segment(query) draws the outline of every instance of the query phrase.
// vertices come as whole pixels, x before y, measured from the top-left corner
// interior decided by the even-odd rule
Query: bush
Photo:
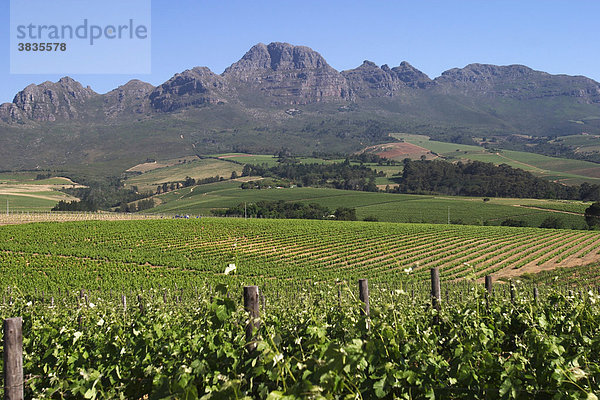
[[[564,226],[563,221],[557,217],[555,216],[549,216],[540,224],[540,228],[559,229],[563,228]]]
[[[501,226],[521,227],[526,227],[527,225],[525,222],[525,221],[508,218],[503,221],[502,220]]]

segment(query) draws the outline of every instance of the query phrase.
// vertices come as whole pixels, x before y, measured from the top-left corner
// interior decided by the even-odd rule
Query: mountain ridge
[[[508,138],[509,146],[531,146],[522,137],[554,137],[581,133],[600,134],[600,84],[588,77],[551,74],[520,65],[469,64],[462,68],[451,68],[433,79],[404,60],[398,66],[379,65],[367,60],[355,68],[339,71],[329,65],[323,56],[309,47],[275,42],[253,46],[219,75],[205,67],[195,67],[175,74],[158,86],[134,79],[102,95],[68,77],[52,82],[29,85],[16,94],[12,102],[0,104],[0,169],[101,165],[129,166],[149,158],[174,157],[233,151],[264,153],[287,147],[304,154],[315,152],[351,152],[389,140],[389,132],[408,132],[429,135],[443,141],[474,144],[474,138]],[[564,152],[559,145],[542,151]],[[535,145],[546,146],[541,138]]]
[[[67,76],[56,82],[44,82],[38,85],[31,84],[16,94],[12,102],[0,104],[0,120],[6,123],[29,121],[47,121],[80,119],[85,117],[84,105],[90,98],[101,97],[107,108],[104,115],[114,118],[127,109],[122,103],[130,103],[138,113],[155,111],[170,112],[184,108],[239,100],[239,92],[255,92],[268,99],[272,105],[302,105],[330,101],[353,102],[362,99],[401,96],[412,90],[429,90],[444,94],[456,92],[468,95],[483,95],[501,97],[530,98],[568,96],[589,104],[600,103],[600,83],[586,77],[561,74],[554,75],[518,64],[500,65],[473,63],[461,68],[451,68],[432,79],[405,60],[391,69],[386,63],[380,66],[367,60],[354,69],[339,71],[330,66],[322,55],[308,47],[279,42],[267,44],[258,43],[220,74],[216,74],[207,67],[196,67],[180,72],[156,87],[146,82],[135,80],[137,88],[128,87],[129,82],[105,94],[98,93]]]

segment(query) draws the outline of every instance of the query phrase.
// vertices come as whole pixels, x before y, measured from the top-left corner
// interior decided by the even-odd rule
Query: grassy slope
[[[380,221],[395,222],[414,222],[447,223],[449,211],[451,221],[473,224],[484,224],[499,225],[506,217],[525,221],[531,226],[539,226],[543,220],[550,216],[555,216],[562,220],[566,227],[585,228],[585,222],[582,216],[537,209],[541,208],[572,212],[582,212],[587,203],[528,199],[495,199],[485,202],[480,198],[458,197],[443,197],[361,192],[322,188],[302,188],[255,190],[243,190],[239,188],[239,182],[227,181],[178,190],[157,197],[164,203],[151,211],[158,213],[183,213],[209,215],[211,209],[230,207],[244,202],[253,203],[261,200],[274,201],[279,200],[308,203],[315,202],[333,210],[338,207],[353,207],[357,209],[357,215],[361,219],[367,216],[376,216]]]
[[[200,179],[218,176],[229,178],[234,170],[239,175],[243,169],[241,165],[230,162],[213,159],[199,159],[193,161],[168,167],[155,169],[148,172],[130,177],[126,181],[126,186],[138,186],[140,191],[155,190],[158,185],[167,182],[183,181],[188,176],[196,179]]]
[[[6,213],[6,204],[8,199],[8,207],[10,212],[18,212],[49,211],[59,200],[74,200],[74,198],[58,191],[60,188],[74,184],[71,180],[61,177],[52,177],[48,179],[34,180],[39,172],[17,172],[9,173],[0,173],[0,209],[2,213]]]
[[[59,200],[66,200],[70,199],[67,195],[61,196],[56,192],[36,192],[31,195],[38,196],[36,195],[45,196],[55,196],[54,200],[21,195],[12,195],[0,194],[0,213],[6,213],[6,205],[8,199],[9,209],[9,213],[20,212],[39,212],[48,211],[56,205]]]

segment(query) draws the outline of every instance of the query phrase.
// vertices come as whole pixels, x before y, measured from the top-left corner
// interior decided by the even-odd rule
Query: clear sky
[[[218,74],[237,60],[255,43],[279,41],[308,46],[321,53],[331,66],[339,70],[354,68],[366,60],[395,67],[404,59],[433,78],[450,68],[463,67],[470,63],[521,64],[554,74],[585,75],[600,82],[600,1],[594,0],[487,0],[355,1],[351,0],[253,1],[153,0],[151,35],[152,58],[151,74],[129,75],[118,74],[86,75],[70,75],[75,79],[102,94],[136,77],[158,86],[176,73],[197,66],[206,66]],[[17,92],[29,84],[59,79],[62,75],[11,75],[9,61],[9,0],[0,0],[0,97],[0,103],[10,101]]]

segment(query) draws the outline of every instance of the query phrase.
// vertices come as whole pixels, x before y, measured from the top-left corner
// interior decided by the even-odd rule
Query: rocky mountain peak
[[[364,98],[394,96],[412,87],[424,88],[431,81],[428,76],[410,65],[409,63],[403,62],[397,67],[391,68],[386,64],[379,67],[373,62],[365,60],[360,66],[354,69],[341,72],[348,81],[353,95],[360,98]]]
[[[474,94],[495,97],[509,97],[523,100],[563,96],[574,97],[581,103],[600,103],[600,84],[588,78],[579,76],[553,75],[541,71],[537,71],[523,65],[511,65],[503,66],[474,63],[462,68],[454,68],[442,73],[442,75],[434,80],[436,89],[444,93],[457,92],[470,95]]]
[[[368,60],[364,60],[363,63],[356,69],[369,70],[375,70],[380,68],[377,64],[373,62]]]
[[[423,88],[428,85],[432,81],[426,74],[414,67],[409,63],[405,61],[402,61],[399,66],[395,67],[390,70],[394,73],[399,80],[403,82],[407,85],[411,87],[416,87]]]
[[[156,88],[150,93],[149,98],[151,104],[153,108],[164,112],[172,111],[189,106],[196,105],[215,104],[221,102],[226,102],[233,96],[235,96],[235,89],[229,86],[222,77],[213,73],[208,67],[197,67],[177,74],[166,82]]]
[[[116,90],[134,90],[149,91],[153,89],[155,87],[151,84],[137,79],[133,79],[129,81],[124,85],[119,86]]]
[[[56,82],[47,81],[39,85],[32,84],[28,86],[14,97],[13,102],[16,108],[20,110],[23,116],[30,119],[40,121],[53,121],[57,119],[77,119],[81,117],[80,110],[80,106],[89,99],[98,95],[90,87],[85,88],[78,82],[69,77],[64,77]]]
[[[223,76],[234,75],[243,79],[244,77],[261,70],[270,70],[274,71],[285,70],[299,70],[310,69],[331,68],[319,53],[305,46],[295,46],[288,43],[274,42],[267,45],[260,43],[254,46],[237,62],[233,64],[224,71]]]
[[[242,86],[245,91],[255,91],[262,96],[267,97],[269,102],[279,104],[303,104],[323,101],[344,99],[348,94],[348,88],[347,83],[340,73],[328,65],[324,58],[317,52],[305,46],[295,46],[288,43],[275,42],[267,45],[260,43],[254,46],[237,62],[233,64],[224,71],[222,75],[230,84]]]
[[[126,112],[137,113],[142,113],[148,110],[148,97],[155,87],[149,83],[134,79],[103,95],[104,107],[104,114],[110,117],[115,117]]]
[[[459,68],[454,68],[444,72],[440,78],[446,78],[457,81],[467,81],[471,82],[496,80],[505,79],[509,79],[513,80],[533,76],[544,76],[549,74],[531,69],[531,68],[521,65],[514,65],[502,66],[486,64],[473,63],[468,65],[461,69]]]

